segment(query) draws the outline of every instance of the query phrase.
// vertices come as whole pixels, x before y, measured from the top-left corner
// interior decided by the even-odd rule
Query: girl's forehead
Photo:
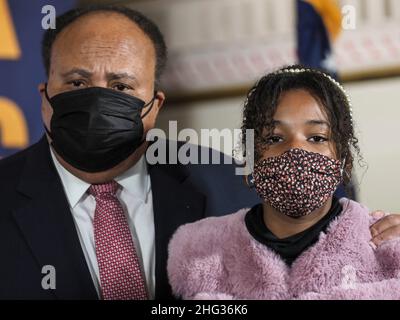
[[[275,121],[292,121],[317,120],[324,121],[328,122],[328,117],[325,109],[322,104],[307,91],[303,89],[297,89],[283,92],[280,98],[275,112],[273,116]]]

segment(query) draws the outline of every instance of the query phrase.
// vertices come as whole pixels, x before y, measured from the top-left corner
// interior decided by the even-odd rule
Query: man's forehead
[[[151,41],[143,31],[132,21],[125,17],[121,20],[122,15],[118,14],[103,15],[93,14],[93,16],[90,15],[81,17],[66,27],[57,37],[55,44],[65,42],[71,42],[75,44],[79,44],[84,47],[89,45],[98,43],[104,45],[105,42],[110,42],[110,44],[118,44],[122,42],[127,44],[130,43],[142,42],[141,45],[151,45]]]
[[[136,64],[140,59],[142,64],[155,64],[155,50],[151,41],[139,28],[126,30],[116,27],[114,24],[112,28],[103,27],[99,30],[85,23],[80,29],[78,25],[72,26],[61,33],[55,42],[52,49],[52,61],[60,60],[64,64],[66,60],[74,61],[74,65],[79,62],[87,66],[91,64],[116,64],[122,67],[131,65],[134,59]]]
[[[102,25],[102,28],[96,29],[97,32],[107,31],[111,29],[118,29],[122,24],[126,28],[123,32],[134,30],[141,31],[138,25],[131,19],[123,14],[118,12],[108,11],[93,11],[85,14],[77,18],[67,26],[65,28],[62,32],[63,32],[69,29],[77,28],[78,30],[90,27],[97,27],[98,25]]]
[[[107,44],[107,46],[88,46],[84,48],[77,46],[69,46],[70,50],[63,50],[63,47],[54,47],[52,54],[52,63],[64,69],[69,69],[74,68],[86,69],[91,72],[96,72],[102,69],[108,69],[112,66],[114,71],[117,66],[118,72],[127,72],[125,71],[133,66],[139,67],[139,65],[146,66],[154,64],[154,62],[151,58],[151,54],[146,50],[140,49],[133,47],[125,47],[111,44]],[[66,72],[65,70],[61,72]]]
[[[53,49],[59,48],[63,51],[76,50],[80,50],[82,54],[90,54],[94,51],[99,52],[103,52],[110,55],[136,54],[138,50],[154,50],[154,46],[146,34],[142,31],[138,25],[127,17],[119,13],[111,12],[104,12],[103,11],[90,13],[81,17],[69,25],[63,30],[59,34],[53,45]]]

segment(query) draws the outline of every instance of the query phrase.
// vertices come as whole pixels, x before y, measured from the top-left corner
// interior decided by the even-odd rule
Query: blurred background
[[[306,65],[323,69],[342,81],[352,101],[356,128],[364,161],[368,166],[361,167],[356,165],[354,181],[359,201],[373,209],[382,209],[400,212],[399,188],[400,168],[400,119],[400,0],[394,0],[201,0],[132,0],[128,1],[20,0],[0,0],[0,156],[5,157],[37,141],[43,133],[40,111],[40,103],[37,85],[46,80],[40,57],[40,43],[43,30],[41,22],[48,11],[42,12],[43,5],[53,5],[58,15],[73,7],[101,3],[121,4],[140,11],[157,23],[164,34],[169,48],[169,62],[161,85],[167,96],[167,103],[160,114],[158,126],[168,132],[169,120],[177,121],[178,129],[191,128],[200,133],[201,129],[231,129],[240,128],[242,107],[247,91],[261,75],[284,65],[300,62]],[[231,150],[225,150],[222,143],[221,150],[231,155]]]

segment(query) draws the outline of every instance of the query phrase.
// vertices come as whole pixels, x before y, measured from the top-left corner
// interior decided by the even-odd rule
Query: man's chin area
[[[89,184],[99,184],[108,182],[114,179],[118,176],[122,174],[130,168],[136,164],[143,154],[146,149],[147,143],[144,143],[132,154],[126,159],[112,168],[104,171],[96,172],[87,172],[74,167],[67,162],[53,150],[58,160],[62,166],[75,176]]]

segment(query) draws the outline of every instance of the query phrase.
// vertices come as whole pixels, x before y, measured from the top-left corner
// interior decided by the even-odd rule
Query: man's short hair
[[[85,15],[95,12],[112,12],[119,13],[127,17],[139,27],[148,37],[152,42],[155,48],[156,60],[155,75],[156,83],[158,83],[165,66],[167,58],[167,50],[163,35],[162,34],[156,24],[139,12],[122,6],[108,5],[97,5],[78,8],[70,10],[56,18],[56,28],[46,30],[42,42],[42,57],[47,76],[49,75],[51,60],[51,52],[53,44],[60,32],[79,18]]]

